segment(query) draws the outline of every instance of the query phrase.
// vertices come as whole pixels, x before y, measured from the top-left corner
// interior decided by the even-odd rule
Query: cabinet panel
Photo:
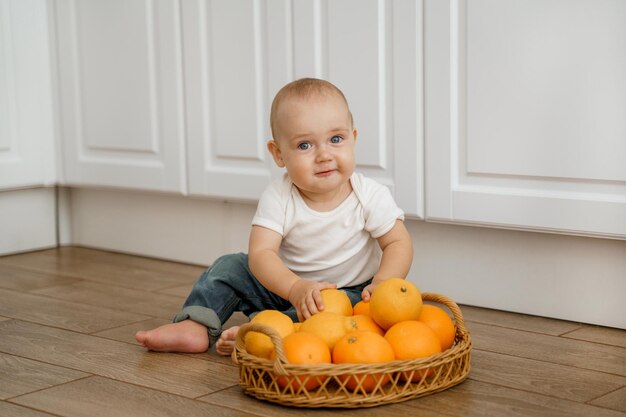
[[[562,1],[534,2],[514,1],[492,2],[481,0],[468,3],[466,17],[467,153],[467,171],[473,174],[507,174],[521,176],[622,181],[626,178],[626,42],[626,5],[623,1]]]
[[[427,219],[547,230],[625,238],[626,230],[626,135],[626,40],[626,5],[621,1],[561,0],[534,2],[511,0],[497,2],[477,0],[444,2],[428,1],[426,5],[426,84],[427,214]]]
[[[186,187],[183,167],[184,143],[184,124],[182,92],[182,45],[179,2],[138,1],[58,0],[56,4],[56,29],[60,88],[61,134],[64,143],[65,181],[71,185],[89,184],[184,192]]]
[[[191,194],[206,195],[223,198],[253,200],[258,198],[272,177],[273,163],[264,146],[271,136],[269,130],[269,108],[274,92],[291,79],[291,51],[290,2],[256,2],[188,1],[183,4],[183,20],[184,24],[186,97],[187,109],[189,190]]]
[[[0,4],[0,188],[12,188],[51,185],[56,181],[55,164],[54,134],[50,72],[51,68],[48,38],[47,4],[45,0],[2,0]]]
[[[358,170],[390,186],[399,204],[412,217],[423,217],[423,189],[422,82],[422,3],[413,1],[351,0],[335,0],[314,2],[294,2],[294,27],[300,29],[295,35],[295,77],[313,76],[327,79],[342,89],[349,102],[358,132],[357,155]]]

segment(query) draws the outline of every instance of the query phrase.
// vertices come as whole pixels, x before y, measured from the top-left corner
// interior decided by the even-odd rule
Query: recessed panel
[[[386,24],[388,3],[374,0],[334,0],[327,2],[326,19],[322,20],[320,29],[323,42],[322,55],[322,67],[327,73],[328,79],[340,87],[348,99],[358,131],[357,152],[357,161],[360,166],[367,166],[375,168],[385,168],[388,143],[387,118],[388,113],[387,84],[388,43],[391,29]]]
[[[55,35],[59,83],[60,129],[64,146],[64,160],[63,169],[67,184],[120,186],[169,191],[185,191],[184,172],[181,167],[185,136],[183,107],[182,47],[180,3],[176,1],[134,0],[57,0],[55,4]]]
[[[9,150],[11,146],[12,128],[12,124],[11,115],[13,112],[11,108],[10,98],[15,96],[10,91],[10,79],[9,66],[11,62],[9,59],[10,51],[12,47],[11,42],[10,33],[7,29],[10,22],[4,7],[0,4],[0,159],[3,152]]]
[[[615,181],[626,181],[626,2],[619,0],[545,0],[541,1],[509,0],[494,1],[473,0],[465,2],[466,14],[466,41],[460,43],[460,63],[466,65],[466,145],[467,168],[468,173]],[[463,89],[463,77],[459,85]]]
[[[153,153],[157,151],[157,141],[158,122],[155,68],[156,39],[159,34],[155,26],[153,5],[151,1],[101,0],[81,0],[74,3],[76,18],[76,32],[75,44],[79,70],[80,94],[79,98],[84,147],[88,150],[116,150]]]
[[[270,138],[264,138],[266,120],[270,117],[263,98],[266,79],[263,68],[264,52],[264,24],[258,2],[234,2],[214,1],[210,3],[207,46],[211,49],[206,52],[210,74],[209,96],[210,104],[211,141],[210,158],[219,165],[221,160],[233,159],[238,160],[262,160],[264,156],[264,142]]]
[[[51,75],[47,5],[46,1],[0,1],[0,188],[26,187],[46,185],[54,182],[56,178],[54,171],[54,130],[52,126],[51,85]]]

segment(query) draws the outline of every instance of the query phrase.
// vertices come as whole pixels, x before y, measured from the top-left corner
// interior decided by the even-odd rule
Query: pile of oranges
[[[420,292],[414,284],[401,278],[390,278],[379,284],[374,290],[368,303],[361,301],[353,307],[347,295],[342,290],[328,289],[321,291],[325,310],[310,317],[301,323],[293,323],[289,317],[277,310],[265,310],[256,315],[252,321],[272,327],[282,337],[285,356],[289,363],[310,365],[330,363],[341,364],[370,364],[427,357],[446,350],[452,346],[456,332],[454,323],[445,310],[434,305],[423,304]],[[274,346],[268,336],[257,332],[248,332],[245,337],[246,352],[269,359],[275,359]],[[352,376],[346,375],[345,386],[354,390],[359,384],[361,390],[370,391],[379,383],[380,375],[372,375],[358,381]],[[319,378],[308,378],[301,381],[307,390],[315,389],[323,381]],[[277,379],[278,385],[285,386],[289,383],[297,390],[300,386],[300,381],[281,377]],[[429,375],[427,371],[420,373],[412,373],[403,377],[416,381]]]

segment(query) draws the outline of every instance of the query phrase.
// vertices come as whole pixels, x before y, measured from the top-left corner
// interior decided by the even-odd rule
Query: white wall
[[[622,302],[626,290],[626,245],[624,241],[465,226],[429,223],[411,220],[407,222],[415,247],[414,263],[409,278],[424,291],[443,293],[461,303],[616,327],[626,328],[626,305]],[[249,225],[255,209],[254,204],[232,203],[149,193],[72,188],[70,198],[72,240],[75,244],[205,265],[224,253],[246,250]]]
[[[57,243],[55,188],[38,188],[15,190],[7,190],[0,192],[0,255],[30,250],[55,247]]]

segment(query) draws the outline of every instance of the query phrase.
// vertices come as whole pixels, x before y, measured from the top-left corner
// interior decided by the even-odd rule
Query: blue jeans
[[[239,311],[249,317],[255,313],[263,310],[270,309],[281,311],[288,315],[294,322],[298,321],[296,310],[289,301],[280,297],[266,289],[254,276],[249,269],[247,254],[239,253],[221,256],[198,278],[180,312],[174,318],[174,322],[190,319],[206,326],[212,339],[219,337],[222,330],[222,324],[226,322],[234,312]],[[372,281],[371,280],[353,287],[342,288],[350,299],[353,305],[360,301],[362,289]]]

